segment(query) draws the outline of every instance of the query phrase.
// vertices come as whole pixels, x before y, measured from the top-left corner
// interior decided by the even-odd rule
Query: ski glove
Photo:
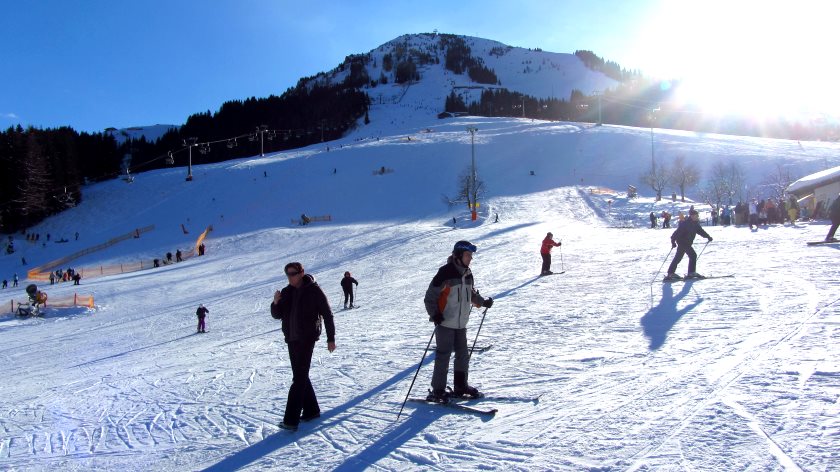
[[[672,242],[672,248],[676,248],[677,245],[676,244],[673,240]]]
[[[443,319],[443,314],[439,311],[434,314],[430,320],[431,321],[433,321],[435,325],[439,325],[442,323]]]
[[[708,237],[708,242],[710,242],[714,239],[712,237]]]
[[[493,303],[493,299],[491,298],[487,298],[484,302],[482,306],[486,308],[488,308],[492,307]]]

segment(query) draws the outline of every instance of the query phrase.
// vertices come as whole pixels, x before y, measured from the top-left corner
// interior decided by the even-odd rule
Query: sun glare
[[[633,52],[629,54],[644,73],[658,77],[681,79],[678,96],[682,102],[694,104],[709,112],[770,116],[824,113],[840,116],[840,66],[832,51],[834,40],[831,33],[835,28],[834,21],[840,11],[840,3],[821,1],[778,2],[730,1],[711,0],[702,2],[688,1],[663,1],[647,25],[640,26],[640,33],[633,43]]]

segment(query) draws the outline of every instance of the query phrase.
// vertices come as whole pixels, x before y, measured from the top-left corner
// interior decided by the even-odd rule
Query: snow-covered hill
[[[691,203],[652,202],[648,188],[634,201],[620,192],[650,164],[650,129],[473,117],[440,120],[382,105],[379,120],[342,140],[283,153],[193,167],[194,180],[186,183],[184,167],[138,174],[132,185],[118,179],[85,187],[82,204],[31,229],[42,236],[37,246],[15,236],[19,253],[0,257],[3,277],[22,271],[21,254],[31,267],[147,225],[155,230],[70,263],[75,268],[147,259],[193,244],[199,231],[213,224],[206,256],[173,265],[111,277],[83,279],[81,287],[40,285],[53,299],[82,292],[95,294],[96,309],[49,309],[41,320],[0,315],[0,353],[5,381],[0,383],[0,467],[11,470],[522,470],[831,470],[840,458],[840,351],[837,246],[807,247],[803,242],[825,237],[825,222],[759,228],[707,227],[715,241],[702,248],[699,271],[736,277],[663,286],[656,278],[670,255],[669,231],[644,229],[648,212],[683,209]],[[398,422],[396,416],[432,331],[421,301],[430,279],[459,239],[471,240],[479,248],[472,265],[481,294],[497,299],[484,320],[477,345],[491,348],[472,357],[470,381],[489,394],[524,399],[475,402],[500,411],[490,420],[423,405],[409,405]],[[323,416],[292,434],[278,430],[291,376],[279,324],[267,313],[272,294],[286,283],[282,265],[297,259],[319,280],[336,312],[338,350],[329,355],[323,338],[317,346],[311,374]],[[682,155],[706,172],[715,162],[737,162],[746,169],[752,189],[779,163],[798,176],[840,162],[839,145],[653,131],[658,157]],[[488,191],[477,222],[468,222],[463,207],[447,207],[440,196],[454,194],[457,177],[468,168],[472,154],[468,125],[477,127],[474,156]],[[554,267],[567,273],[539,279],[538,245],[548,230],[564,243],[554,251]],[[345,270],[359,280],[356,310],[341,311],[339,281]],[[333,216],[332,222],[299,227],[290,222],[302,213]],[[194,335],[197,304],[209,307],[208,334]],[[430,352],[411,394],[423,395],[431,378]],[[472,343],[482,316],[474,310],[467,335]],[[24,297],[21,288],[0,291],[7,299]],[[46,232],[70,242],[42,244]],[[637,228],[616,229],[619,220]]]
[[[136,126],[128,128],[119,129],[111,128],[106,129],[105,132],[113,136],[117,143],[121,144],[129,139],[136,140],[143,138],[148,142],[154,142],[165,134],[171,130],[179,128],[178,126],[170,125],[157,124],[146,126]]]

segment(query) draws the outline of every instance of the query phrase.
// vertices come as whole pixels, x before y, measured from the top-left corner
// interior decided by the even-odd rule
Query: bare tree
[[[770,192],[769,196],[777,200],[783,197],[787,188],[795,179],[791,179],[790,170],[781,163],[777,161],[775,170],[767,175],[761,183],[762,186],[768,188]]]
[[[485,183],[476,175],[475,189],[471,187],[472,177],[471,169],[467,168],[457,179],[457,192],[455,198],[450,198],[444,195],[442,199],[446,203],[451,207],[457,204],[465,204],[470,210],[477,201],[485,196]]]
[[[640,177],[643,183],[651,187],[655,191],[657,200],[661,200],[663,189],[670,183],[671,177],[671,173],[667,165],[663,164],[657,165],[655,160],[653,160],[650,169]]]
[[[733,162],[728,165],[722,162],[717,162],[711,169],[710,176],[701,192],[701,199],[712,206],[718,207],[724,204],[732,205],[734,196],[739,195],[739,200],[743,201],[742,195],[744,178],[742,169],[737,163]]]
[[[700,173],[696,166],[690,163],[686,162],[685,157],[681,155],[676,157],[672,165],[671,172],[671,182],[677,186],[680,191],[681,201],[685,203],[685,190],[694,186],[699,182]]]

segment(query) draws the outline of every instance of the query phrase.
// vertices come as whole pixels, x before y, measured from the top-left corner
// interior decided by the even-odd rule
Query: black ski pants
[[[688,255],[689,260],[688,273],[696,272],[696,266],[697,254],[691,245],[685,246],[677,244],[677,251],[668,269],[668,273],[675,273],[677,267],[684,255]]]
[[[829,240],[835,237],[835,234],[837,230],[840,225],[840,220],[832,220],[832,224],[831,225],[828,233],[825,240]]]
[[[545,254],[541,253],[542,260],[542,264],[541,273],[546,273],[544,272],[550,271],[551,261],[551,254]]]
[[[309,376],[312,356],[314,351],[315,341],[292,341],[287,344],[293,376],[292,383],[289,389],[287,402],[283,422],[289,425],[298,425],[302,414],[306,416],[312,416],[321,412]]]
[[[352,287],[350,291],[344,290],[344,302],[345,308],[348,304],[348,300],[349,298],[349,303],[352,307],[354,302],[354,297],[352,289]]]

